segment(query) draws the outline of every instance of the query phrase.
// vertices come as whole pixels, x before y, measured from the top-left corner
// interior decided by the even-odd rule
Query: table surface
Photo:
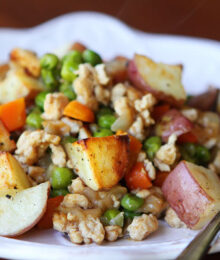
[[[135,28],[149,32],[184,35],[207,38],[216,40],[220,40],[220,32],[219,28],[220,20],[220,0],[184,0],[180,1],[172,0],[113,0],[109,1],[97,0],[93,1],[89,0],[82,0],[78,1],[70,0],[30,0],[0,0],[0,27],[8,27],[21,28],[32,27],[59,15],[70,12],[79,11],[93,11],[102,12],[114,16]],[[214,260],[220,259],[220,254],[215,254],[206,257],[205,259]]]
[[[144,31],[162,33],[187,35],[210,38],[220,40],[220,32],[219,27],[220,17],[219,13],[220,7],[220,0],[184,0],[180,1],[172,0],[115,0],[108,1],[98,0],[93,1],[89,0],[82,0],[78,1],[70,0],[51,0],[0,0],[0,27],[28,27],[36,25],[61,14],[69,12],[85,10],[103,12],[114,16],[122,20],[128,24],[134,27]]]

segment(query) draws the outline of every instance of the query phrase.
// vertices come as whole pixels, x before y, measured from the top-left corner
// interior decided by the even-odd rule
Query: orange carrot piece
[[[0,106],[0,119],[9,131],[13,131],[18,129],[24,126],[25,124],[26,119],[25,102],[24,98],[21,98],[5,104],[4,104]]]
[[[169,174],[169,172],[159,172],[161,171],[157,172],[156,178],[154,182],[154,185],[160,187],[162,187],[163,183]]]
[[[129,137],[130,142],[129,145],[129,152],[130,154],[129,159],[130,157],[129,161],[128,170],[132,168],[132,167],[136,161],[139,153],[140,152],[142,147],[142,143],[137,139],[133,136],[128,134],[127,133],[120,130],[119,129],[116,133],[116,135],[128,135]]]
[[[132,168],[130,172],[129,173],[125,175],[125,179],[127,187],[131,190],[134,189],[147,189],[151,187],[152,185],[150,178],[149,179],[148,174],[144,167],[144,164],[141,162],[137,162]]]
[[[163,104],[165,105],[160,105],[155,107],[151,114],[153,118],[157,121],[161,119],[164,114],[170,109],[170,105],[168,104]]]
[[[38,223],[37,226],[40,229],[49,229],[53,227],[53,221],[52,223],[53,214],[55,210],[60,204],[63,200],[64,196],[59,196],[52,198],[48,199],[47,205],[47,209],[44,215]]]
[[[64,109],[63,113],[66,117],[67,116],[83,121],[93,123],[95,119],[95,115],[94,115],[93,111],[86,106],[82,104],[75,100],[73,101],[71,101]]]
[[[189,132],[187,133],[185,133],[179,136],[177,142],[179,144],[189,143],[187,142],[191,143],[198,143],[198,139],[197,138],[194,134],[195,133]]]
[[[130,143],[130,151],[135,154],[139,154],[140,150],[141,152],[142,144],[138,139],[131,135],[129,135]]]

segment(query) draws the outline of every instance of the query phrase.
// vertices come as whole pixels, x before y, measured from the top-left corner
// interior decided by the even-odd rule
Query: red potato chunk
[[[157,124],[156,129],[156,134],[162,137],[163,142],[167,142],[169,137],[171,134],[175,134],[178,136],[179,136],[188,132],[192,130],[193,128],[193,124],[177,110],[176,109],[172,109],[170,110],[164,114],[160,122]]]
[[[204,111],[212,110],[214,107],[215,106],[218,95],[218,89],[212,88],[209,89],[209,90],[204,93],[200,94],[201,95],[194,96],[188,101],[188,105],[190,106],[201,110]]]
[[[147,57],[140,55],[136,54],[133,60],[129,62],[128,69],[128,77],[135,87],[143,91],[153,93],[155,97],[159,100],[165,101],[175,106],[180,107],[184,103],[186,99],[186,95],[185,91],[181,82],[182,72],[182,65],[170,65],[161,63],[157,63]]]
[[[182,160],[168,176],[164,182],[162,188],[163,193],[171,207],[175,211],[178,216],[189,228],[194,229],[199,229],[209,222],[220,209],[220,181],[217,175],[212,171],[201,166],[196,165]]]

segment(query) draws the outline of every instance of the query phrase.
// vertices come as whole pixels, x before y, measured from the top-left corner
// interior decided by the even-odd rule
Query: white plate
[[[16,46],[34,50],[40,55],[46,52],[50,52],[55,49],[61,50],[71,42],[80,41],[84,43],[92,49],[97,50],[104,58],[108,59],[120,54],[130,57],[136,52],[147,55],[158,61],[170,63],[180,63],[184,65],[183,82],[188,93],[198,93],[204,91],[208,85],[220,86],[220,78],[219,74],[220,66],[220,43],[209,40],[164,35],[148,34],[132,29],[112,17],[97,13],[85,12],[79,12],[65,15],[33,28],[24,30],[4,29],[0,29],[0,62],[6,61],[10,50]],[[113,243],[107,243],[101,246],[93,245],[95,244],[79,246],[74,245],[59,233],[53,230],[45,231],[40,231],[34,230],[17,239],[0,238],[0,257],[15,259],[75,259],[80,260],[84,259],[88,260],[111,259],[143,259],[168,259],[175,258],[197,233],[196,231],[169,228],[165,223],[160,222],[160,229],[144,241],[136,242],[124,239]],[[212,252],[220,251],[220,240],[212,248]]]

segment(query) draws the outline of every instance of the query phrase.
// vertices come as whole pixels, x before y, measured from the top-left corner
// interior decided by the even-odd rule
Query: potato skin
[[[80,140],[72,144],[67,150],[68,155],[74,166],[75,171],[84,181],[89,187],[95,190],[106,189],[110,188],[117,184],[127,171],[128,170],[129,156],[129,137],[126,135],[119,135],[121,136],[95,137]]]
[[[193,124],[187,118],[182,115],[180,111],[175,109],[172,109],[170,110],[164,114],[160,121],[156,126],[156,134],[162,137],[163,142],[167,142],[170,135],[174,134],[177,136],[179,136],[192,130],[193,128]]]
[[[144,56],[136,54],[133,60],[130,61],[128,65],[128,78],[134,85],[136,87],[144,92],[149,92],[153,94],[158,99],[169,103],[177,107],[181,107],[184,103],[186,99],[186,94],[182,85],[179,81],[179,89],[174,89],[174,85],[178,83],[176,82],[173,83],[175,84],[168,87],[174,91],[169,90],[170,94],[166,93],[168,88],[164,87],[164,82],[167,80],[171,82],[175,81],[173,77],[177,72],[177,70],[179,74],[182,69],[181,65],[172,66],[170,65],[164,65],[168,68],[167,72],[164,67],[158,75],[153,75],[154,73],[160,65],[154,62],[148,58]],[[147,82],[147,78],[151,76],[148,75],[144,75],[144,71],[141,72],[139,67],[148,66],[152,73],[151,77],[155,77],[161,80],[161,84],[156,87]],[[175,92],[181,92],[181,98],[176,96]],[[172,69],[174,74],[169,73]]]
[[[174,209],[178,216],[189,228],[194,229],[199,229],[203,227],[220,209],[220,200],[219,193],[218,189],[220,189],[220,182],[218,178],[214,173],[209,170],[205,168],[182,160],[168,176],[163,184],[162,189],[163,193],[171,207]],[[214,190],[211,194],[210,189]]]
[[[201,110],[204,111],[212,110],[214,107],[215,106],[219,91],[218,89],[214,88],[210,88],[205,92],[199,95],[194,96],[188,101],[188,105],[190,106]]]

